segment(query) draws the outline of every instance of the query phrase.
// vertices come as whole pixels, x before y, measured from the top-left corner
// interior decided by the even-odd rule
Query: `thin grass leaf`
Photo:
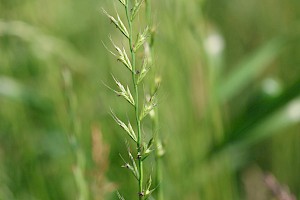
[[[137,138],[135,133],[132,128],[130,122],[128,122],[128,126],[117,117],[113,112],[112,110],[111,113],[111,114],[113,118],[116,122],[122,129],[126,131],[126,132],[134,142],[137,142]]]
[[[130,20],[133,21],[140,9],[142,4],[144,1],[145,0],[140,0],[140,1],[135,3],[134,8],[133,6]]]
[[[241,114],[235,123],[236,125],[226,130],[225,134],[228,135],[228,138],[218,145],[212,148],[210,152],[208,153],[207,158],[211,156],[220,152],[228,150],[231,147],[245,148],[250,145],[258,142],[266,138],[271,136],[286,125],[289,124],[291,125],[299,120],[298,115],[294,116],[295,118],[288,121],[280,121],[283,120],[288,120],[288,117],[286,113],[282,112],[282,109],[294,100],[299,97],[300,93],[300,77],[296,82],[286,89],[282,94],[266,104],[262,105],[263,109],[257,105],[256,108],[252,112],[250,117],[248,112]],[[298,112],[295,107],[292,107],[294,112]],[[295,122],[291,121],[295,119]]]
[[[280,109],[262,121],[248,133],[237,141],[235,142],[231,145],[231,149],[234,150],[244,149],[252,145],[254,145],[262,141],[267,138],[279,133],[286,128],[295,125],[300,122],[300,97],[287,103],[287,105],[282,109]]]
[[[123,35],[129,39],[129,34],[127,30],[127,29],[117,13],[117,20],[112,16],[108,14],[104,8],[102,8],[103,13],[110,19],[113,24],[115,24],[116,27],[121,31]]]
[[[135,106],[135,102],[128,86],[127,85],[127,89],[125,89],[125,88],[113,75],[113,78],[120,91],[112,90],[119,96],[121,96],[125,98],[131,105]]]
[[[133,47],[133,51],[136,52],[145,42],[149,36],[149,27],[146,27],[144,31],[142,32],[144,33],[139,33],[137,37],[137,40]]]
[[[264,70],[269,66],[269,65],[278,55],[283,46],[283,42],[284,42],[281,38],[272,40],[260,48],[256,52],[233,69],[235,69],[226,80],[221,83],[218,93],[219,93],[219,101],[224,102],[231,98],[239,92],[254,79]]]

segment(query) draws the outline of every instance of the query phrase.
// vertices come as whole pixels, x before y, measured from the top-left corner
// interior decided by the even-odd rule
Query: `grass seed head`
[[[140,9],[142,4],[144,1],[145,0],[139,0],[141,1],[136,1],[136,2],[133,8],[132,9],[131,17],[130,20],[133,21]]]
[[[140,115],[140,120],[141,120],[146,116],[157,106],[157,102],[156,95],[152,96],[151,96],[148,102],[145,103],[143,107],[142,111]]]
[[[130,137],[134,142],[137,142],[137,138],[135,133],[132,128],[130,123],[127,124],[129,124],[128,126],[117,117],[113,112],[112,110],[111,113],[111,114],[113,118],[116,122]]]
[[[129,34],[127,30],[127,29],[124,24],[120,18],[118,14],[117,15],[117,20],[112,16],[108,14],[106,10],[103,7],[102,10],[103,12],[111,21],[122,33],[125,37],[129,38]]]
[[[138,84],[144,79],[146,75],[149,71],[151,67],[148,61],[149,61],[148,58],[145,58],[142,65],[142,68],[139,74],[137,82]]]
[[[110,51],[116,58],[117,56],[117,60],[123,63],[125,66],[126,67],[131,71],[132,71],[132,66],[130,61],[127,55],[125,48],[123,46],[123,50],[120,49],[113,41],[111,37],[110,38],[110,39],[113,45],[118,53],[118,55],[117,55]]]
[[[147,26],[143,32],[138,34],[137,40],[133,48],[133,51],[136,52],[139,48],[140,47],[144,44],[147,39],[149,35],[149,29]]]
[[[149,198],[151,194],[155,191],[156,188],[152,189],[150,189],[152,184],[152,181],[151,174],[148,180],[147,179],[145,194],[144,193],[145,197],[144,200],[145,198],[145,200]]]
[[[135,106],[135,102],[133,97],[128,86],[127,85],[127,89],[125,89],[125,88],[113,75],[113,78],[120,91],[112,90],[119,96],[121,96],[125,98],[131,105]]]

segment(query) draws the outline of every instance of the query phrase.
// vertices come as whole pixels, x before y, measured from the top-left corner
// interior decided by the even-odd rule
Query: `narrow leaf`
[[[282,48],[283,40],[277,38],[271,41],[256,51],[256,52],[233,69],[235,69],[224,82],[220,84],[219,93],[219,98],[221,102],[224,102],[240,92],[243,88],[256,78],[262,71],[268,67],[270,63],[274,60],[279,53]]]
[[[207,157],[218,154],[220,152],[225,151],[229,149],[233,146],[237,148],[231,148],[237,150],[239,148],[245,148],[262,140],[273,135],[286,126],[291,125],[297,122],[300,118],[298,114],[299,113],[298,108],[293,106],[294,105],[292,101],[299,97],[300,93],[300,76],[297,81],[287,88],[285,90],[281,95],[275,98],[267,103],[260,106],[259,107],[256,103],[256,107],[252,110],[251,117],[248,112],[242,113],[239,117],[235,122],[236,125],[232,127],[227,130],[225,130],[225,134],[228,135],[228,138],[218,145],[214,146],[207,155]]]

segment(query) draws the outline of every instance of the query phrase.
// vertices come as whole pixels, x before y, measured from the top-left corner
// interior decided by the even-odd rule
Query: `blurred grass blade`
[[[234,145],[234,147],[241,148],[246,148],[263,140],[273,135],[278,133],[284,129],[288,127],[296,124],[300,122],[300,100],[299,98],[297,99],[292,101],[282,109],[267,118],[257,125],[254,129],[244,136],[241,140],[237,141]]]
[[[24,86],[20,84],[11,78],[2,76],[0,78],[0,96],[1,96],[12,99],[17,100],[23,100],[24,98],[24,94],[29,93],[24,87]]]
[[[121,195],[118,191],[117,193],[119,200],[125,200],[123,196],[121,196]]]
[[[238,66],[234,67],[234,71],[230,74],[228,78],[222,82],[221,81],[220,87],[218,91],[219,99],[221,102],[225,102],[237,94],[242,90],[249,84],[268,67],[271,62],[277,57],[281,50],[284,42],[282,38],[276,38],[264,45],[250,56],[239,64]]]
[[[251,113],[247,112],[241,114],[235,122],[232,123],[235,124],[224,133],[228,136],[222,143],[214,147],[209,154],[214,154],[227,149],[232,146],[247,147],[248,144],[253,144],[273,135],[276,131],[274,130],[281,128],[291,125],[298,121],[300,117],[298,109],[299,111],[300,104],[297,104],[296,98],[300,96],[300,78],[297,81],[285,90],[283,94],[271,101],[263,104],[262,106],[256,105],[255,109],[253,109]],[[286,110],[281,113],[279,112],[286,108]]]
[[[52,106],[50,103],[49,99],[46,98],[40,95],[38,91],[35,91],[35,90],[20,83],[14,79],[6,76],[0,76],[0,97],[6,98],[14,101],[32,107],[30,108],[35,108],[43,112],[49,112],[52,110]]]
[[[85,166],[85,159],[83,153],[84,152],[78,152],[76,156],[79,157],[79,163],[73,167],[73,170],[75,181],[79,191],[78,192],[78,199],[81,200],[85,200],[89,199],[89,191],[85,178],[85,174],[84,170]]]
[[[32,51],[36,57],[43,59],[51,59],[55,57],[67,62],[68,65],[75,71],[80,71],[84,70],[84,66],[90,62],[80,54],[74,46],[62,39],[54,36],[46,34],[40,29],[25,22],[21,21],[5,21],[0,18],[0,37],[8,36],[12,36],[20,38],[24,41],[28,42],[28,46]]]

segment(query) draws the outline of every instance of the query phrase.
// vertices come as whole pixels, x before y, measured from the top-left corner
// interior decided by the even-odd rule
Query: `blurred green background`
[[[166,149],[163,163],[164,181],[162,185],[166,199],[178,199],[227,200],[240,199],[257,200],[272,199],[271,190],[263,180],[264,172],[272,173],[282,185],[286,185],[295,196],[300,198],[300,6],[299,0],[209,0],[179,0],[165,1],[151,0],[156,31],[154,49],[155,70],[162,78],[159,105],[160,130]],[[112,74],[125,82],[131,80],[126,71],[107,51],[101,43],[109,44],[109,34],[117,41],[121,41],[122,36],[100,11],[102,7],[114,14],[114,4],[119,10],[118,1],[101,0],[0,0],[0,200],[117,199],[116,190],[120,191],[128,200],[136,197],[136,183],[127,171],[119,167],[123,164],[118,153],[124,154],[126,147],[124,136],[109,114],[110,107],[123,119],[131,113],[128,106],[101,83],[113,86]],[[151,124],[147,123],[142,127],[147,131]],[[139,17],[144,18],[143,11]]]

